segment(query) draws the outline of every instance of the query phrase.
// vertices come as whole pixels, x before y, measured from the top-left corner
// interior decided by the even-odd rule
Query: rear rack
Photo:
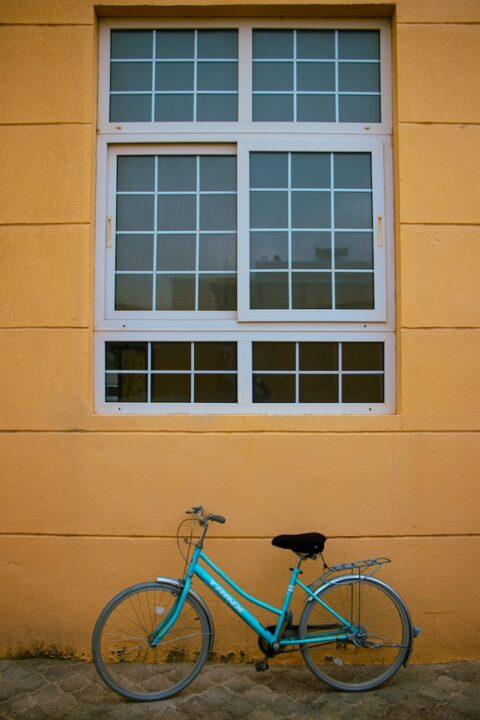
[[[372,576],[379,570],[381,565],[391,562],[391,560],[385,557],[376,558],[356,561],[328,566],[325,573],[321,576],[320,580],[325,580],[336,574],[348,571],[352,574],[357,573],[364,576]]]

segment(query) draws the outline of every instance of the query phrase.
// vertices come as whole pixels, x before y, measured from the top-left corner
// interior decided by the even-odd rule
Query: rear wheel
[[[353,626],[354,630],[349,630],[320,604],[314,600],[307,602],[300,620],[299,635],[301,639],[322,632],[336,633],[345,630],[350,638],[323,644],[301,645],[301,651],[307,665],[316,676],[333,688],[346,691],[365,691],[375,688],[387,681],[400,667],[408,654],[411,640],[410,623],[403,603],[393,590],[377,579],[356,576],[342,578],[321,590],[316,597],[328,605]],[[318,626],[325,626],[322,631]]]
[[[121,592],[109,602],[98,618],[94,631],[92,642],[93,660],[102,679],[111,689],[127,698],[142,701],[160,700],[174,695],[191,683],[200,671],[208,656],[212,631],[209,619],[202,607],[192,595],[188,595],[178,618],[173,626],[155,647],[151,647],[147,638],[168,615],[177,601],[181,589],[165,583],[154,582],[135,585]]]

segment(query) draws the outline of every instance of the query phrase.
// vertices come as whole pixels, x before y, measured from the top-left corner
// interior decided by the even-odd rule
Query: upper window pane
[[[253,120],[263,122],[288,121],[303,122],[380,122],[380,31],[320,30],[253,30]]]
[[[110,82],[110,122],[154,122],[237,121],[238,71],[238,31],[232,30],[111,30]]]

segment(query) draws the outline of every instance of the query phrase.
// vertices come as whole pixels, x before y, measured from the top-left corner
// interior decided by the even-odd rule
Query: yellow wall
[[[415,645],[416,662],[480,657],[478,559],[480,550],[479,433],[480,282],[480,198],[478,190],[480,131],[480,2],[475,0],[406,0],[369,2],[282,2],[271,3],[198,0],[193,11],[185,1],[102,0],[101,15],[135,14],[135,5],[142,5],[142,14],[269,14],[281,5],[283,15],[392,16],[394,72],[398,378],[398,415],[379,417],[100,417],[93,414],[93,224],[95,185],[96,54],[98,22],[92,0],[3,0],[0,12],[0,255],[0,381],[1,502],[0,507],[0,652],[4,654],[44,647],[81,655],[87,652],[92,623],[108,597],[128,583],[182,571],[173,536],[183,510],[197,501],[228,518],[226,526],[213,528],[210,550],[240,581],[246,580],[254,556],[261,572],[249,589],[275,601],[290,561],[286,553],[270,547],[269,538],[275,533],[319,530],[328,534],[327,559],[333,561],[384,554],[395,560],[383,574],[403,594],[424,634]],[[218,620],[217,652],[255,648],[255,638],[211,601]],[[310,563],[306,574],[311,576],[321,568]]]

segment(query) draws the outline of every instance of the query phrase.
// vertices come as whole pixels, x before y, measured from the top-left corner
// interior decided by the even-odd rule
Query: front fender
[[[207,616],[210,626],[210,639],[209,652],[212,652],[214,641],[214,625],[212,616],[208,607],[202,597],[194,590],[190,586],[189,592],[201,607]],[[182,581],[173,578],[158,576],[155,581],[180,589],[182,589]]]

